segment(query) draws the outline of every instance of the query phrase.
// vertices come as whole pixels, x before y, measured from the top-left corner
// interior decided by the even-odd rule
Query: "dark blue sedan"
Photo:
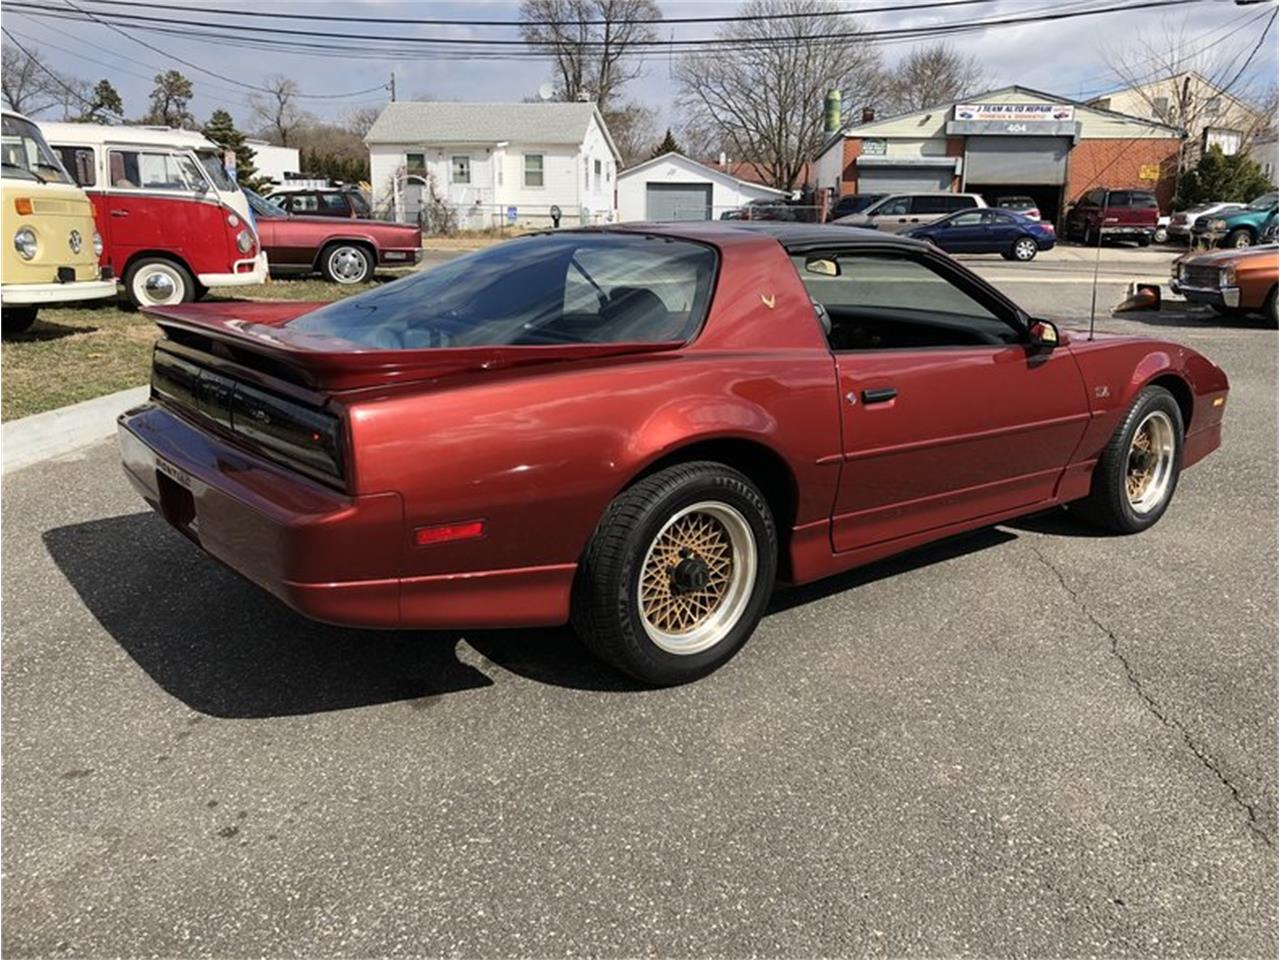
[[[911,230],[907,235],[930,242],[949,253],[999,253],[1007,259],[1026,262],[1034,259],[1039,251],[1052,249],[1057,239],[1052,227],[1016,214],[997,209],[983,208],[957,212],[934,222]]]

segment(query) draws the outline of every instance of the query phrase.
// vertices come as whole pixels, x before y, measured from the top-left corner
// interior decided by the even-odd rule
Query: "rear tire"
[[[1154,242],[1161,244],[1168,242],[1169,238],[1167,227],[1158,227],[1154,236]]]
[[[720,463],[696,462],[672,466],[639,481],[612,501],[597,527],[580,564],[573,591],[572,625],[594,655],[646,684],[661,686],[681,684],[703,677],[729,660],[755,630],[771,595],[776,575],[777,537],[772,514],[760,491],[742,474]]]
[[[350,243],[335,243],[325,248],[320,259],[322,274],[330,281],[345,285],[354,285],[371,279],[374,266],[371,256],[365,248],[359,245]]]
[[[25,332],[34,324],[38,314],[38,308],[33,306],[24,306],[20,307],[7,307],[0,311],[0,331],[5,337]]]
[[[1182,461],[1184,426],[1180,409],[1169,390],[1153,385],[1145,388],[1137,395],[1095,466],[1089,496],[1070,505],[1072,512],[1093,525],[1120,534],[1138,533],[1154,525],[1164,513],[1176,489]]]
[[[1009,259],[1021,262],[1029,262],[1034,259],[1038,251],[1038,247],[1035,241],[1028,237],[1022,237],[1015,241],[1011,250]]]
[[[1137,238],[1137,245],[1141,248],[1146,248],[1150,246],[1151,242],[1151,238],[1144,235]]]
[[[195,280],[183,265],[165,258],[142,258],[129,266],[123,278],[126,294],[135,307],[143,307],[178,304],[191,302],[195,295]]]

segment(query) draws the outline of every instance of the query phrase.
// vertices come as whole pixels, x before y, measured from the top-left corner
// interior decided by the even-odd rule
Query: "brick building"
[[[813,164],[816,185],[845,194],[914,190],[944,190],[979,193],[991,203],[1001,195],[1032,196],[1045,218],[1059,223],[1066,206],[1092,187],[1152,189],[1167,212],[1174,194],[1181,130],[1155,121],[1126,115],[1020,86],[1010,86],[973,97],[885,119],[864,116],[862,122],[846,125],[827,139]]]

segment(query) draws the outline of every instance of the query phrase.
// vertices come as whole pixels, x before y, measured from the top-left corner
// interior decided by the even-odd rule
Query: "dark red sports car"
[[[164,334],[155,350],[151,401],[121,416],[119,436],[126,473],[146,500],[192,541],[308,616],[330,622],[382,627],[465,628],[572,623],[594,651],[636,677],[658,685],[688,681],[721,665],[751,635],[777,581],[808,582],[949,535],[1065,503],[1083,518],[1115,532],[1137,532],[1154,524],[1169,505],[1181,470],[1217,448],[1228,382],[1221,368],[1185,346],[1133,337],[1084,338],[1031,316],[957,262],[918,241],[828,224],[723,223],[640,225],[558,232],[517,239],[334,304],[207,304],[153,309]]]
[[[261,246],[266,253],[271,274],[280,275],[320,273],[329,280],[342,284],[354,284],[369,280],[377,266],[392,267],[413,265],[422,259],[422,235],[418,226],[374,220],[295,215],[287,212],[246,188],[245,193],[253,212]]]

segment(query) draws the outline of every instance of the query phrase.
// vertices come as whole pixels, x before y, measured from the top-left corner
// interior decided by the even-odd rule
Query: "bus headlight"
[[[254,238],[250,231],[242,229],[237,235],[236,241],[239,251],[244,254],[250,253],[254,246]]]
[[[103,242],[99,233],[95,230],[93,234],[92,242],[95,255],[100,257],[103,251]]]
[[[28,227],[22,227],[14,234],[14,246],[19,255],[24,259],[29,261],[36,257],[38,250],[38,240],[34,230]]]

